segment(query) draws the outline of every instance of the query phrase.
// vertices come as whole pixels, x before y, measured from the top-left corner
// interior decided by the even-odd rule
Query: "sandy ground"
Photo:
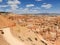
[[[0,45],[9,45],[5,40],[1,34],[0,35]]]
[[[16,39],[12,34],[10,31],[10,28],[5,28],[3,29],[4,35],[3,33],[1,37],[0,35],[0,45],[26,45],[25,43],[21,42],[21,41]],[[49,45],[51,45],[50,43]],[[9,43],[10,44],[8,44],[8,43]]]
[[[3,31],[4,32],[3,37],[1,34],[0,37],[0,45],[25,45],[24,43],[20,42],[20,40],[18,40],[11,34],[10,29],[11,28],[4,28]],[[60,41],[60,40],[57,40],[56,45],[59,45]],[[10,44],[8,44],[8,43],[9,43]],[[50,45],[50,44],[49,43],[49,45]]]
[[[26,45],[22,42],[21,42],[18,40],[11,34],[10,29],[11,28],[7,28],[3,29],[4,34],[3,35],[3,36],[7,42],[11,45]]]

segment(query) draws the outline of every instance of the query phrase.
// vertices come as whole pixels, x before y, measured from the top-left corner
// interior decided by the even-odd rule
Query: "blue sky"
[[[60,13],[60,0],[0,0],[0,13],[1,11],[8,12],[12,12],[22,14],[26,14],[26,13],[30,14],[41,13]]]

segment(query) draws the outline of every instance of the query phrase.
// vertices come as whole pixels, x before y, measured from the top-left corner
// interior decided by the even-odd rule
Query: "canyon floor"
[[[18,36],[21,36],[22,42],[25,41],[27,43],[27,41],[25,41],[26,39],[24,38],[24,36],[27,38],[27,36],[32,35],[32,37],[31,38],[35,38],[35,37],[33,37],[35,35],[35,36],[38,35],[38,37],[37,38],[39,39],[38,41],[41,39],[44,40],[46,42],[46,44],[43,41],[41,42],[39,44],[41,43],[41,45],[44,45],[45,44],[45,45],[60,45],[60,16],[59,15],[53,15],[53,16],[52,15],[51,16],[49,15],[49,16],[48,15],[31,15],[29,14],[29,15],[18,15],[18,14],[11,14],[11,13],[8,13],[6,14],[6,13],[2,13],[2,14],[0,14],[1,16],[4,16],[2,17],[3,20],[3,22],[5,21],[6,24],[4,24],[4,26],[3,26],[3,23],[0,24],[0,27],[3,27],[2,29],[4,29],[5,27],[4,27],[5,25],[7,25],[7,21],[4,20],[4,18],[6,18],[6,20],[8,20],[9,18],[10,22],[13,22],[14,25],[11,26],[6,26],[6,28],[10,28],[11,34],[13,35],[13,37],[15,37],[17,40],[21,40],[19,39],[20,37],[18,38]],[[6,33],[2,30],[3,32],[0,31],[0,45],[12,45],[12,44],[10,44],[12,42],[5,40],[4,36],[3,36]],[[38,42],[35,41],[35,45],[37,45]],[[28,31],[31,31],[31,33],[28,33]],[[0,17],[0,22],[2,21]],[[9,25],[11,25],[10,23],[8,23]],[[22,34],[22,35],[19,35],[19,34]],[[31,40],[34,41],[33,39]],[[35,39],[36,41],[37,39]],[[30,42],[28,42],[30,44]],[[8,33],[6,34],[7,35]],[[13,39],[11,40],[12,41]],[[5,17],[3,18],[3,17]],[[7,30],[9,30],[7,29]],[[25,30],[27,30],[25,31]],[[8,36],[10,36],[8,35]],[[22,28],[21,28],[22,27]],[[22,31],[23,30],[23,31]],[[21,33],[20,32],[21,32]],[[22,33],[23,32],[23,33]],[[24,33],[24,34],[23,33]],[[27,34],[26,34],[27,33]],[[34,35],[33,35],[34,34]],[[36,34],[36,35],[35,34]],[[26,36],[25,35],[26,35]],[[41,36],[40,36],[41,35]],[[39,37],[39,38],[38,38]],[[42,38],[41,38],[42,37]],[[15,39],[14,39],[15,40]],[[24,40],[23,40],[24,39]],[[29,41],[29,40],[28,40]],[[14,42],[14,41],[13,41]],[[18,42],[18,41],[17,41]],[[32,42],[31,43],[32,43]],[[43,42],[43,43],[42,42]],[[44,44],[43,44],[44,43]],[[14,44],[15,45],[15,44]],[[20,45],[21,45],[21,44]]]

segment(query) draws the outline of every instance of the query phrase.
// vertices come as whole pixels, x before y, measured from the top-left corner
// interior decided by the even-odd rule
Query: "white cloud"
[[[18,7],[19,9],[18,5],[10,5],[12,10],[16,10]]]
[[[18,0],[12,0],[14,1],[8,0],[8,2],[7,2],[9,6],[10,6],[12,10],[15,10],[20,7],[17,5],[22,3]]]
[[[35,5],[33,4],[27,4],[26,7],[33,7]]]
[[[0,5],[0,7],[8,7],[8,5]]]
[[[37,9],[32,10],[34,9],[25,8],[23,9],[22,7],[21,9],[13,11],[14,13],[23,14],[36,14],[40,13],[40,10],[35,10]]]
[[[33,7],[35,8],[30,8],[33,9],[40,10],[42,8],[38,7]]]
[[[19,7],[21,8],[15,10],[7,9],[6,11],[15,13],[20,14],[36,14],[40,13],[40,10],[27,8],[23,8]],[[39,7],[39,9],[40,9],[40,8]]]
[[[46,9],[50,9],[52,6],[52,4],[50,4],[42,3],[44,4],[40,6]]]
[[[30,10],[29,13],[36,14],[40,13],[40,10]]]
[[[3,0],[0,0],[1,3]]]
[[[12,1],[8,1],[8,4],[13,5],[22,3],[20,1],[16,0]]]
[[[43,1],[41,0],[35,0],[38,1]]]
[[[11,12],[22,14],[27,14],[31,13],[31,14],[35,13],[39,13],[41,11],[36,10],[38,9],[38,7],[34,9],[30,9],[29,7],[33,7],[35,5],[33,4],[28,4],[27,3],[26,8],[21,8],[17,5],[20,4],[21,4],[21,2],[17,0],[13,1],[9,0],[11,1],[8,1],[8,5],[12,8],[11,9],[7,9],[6,11]],[[39,7],[39,9],[40,9],[40,8]]]

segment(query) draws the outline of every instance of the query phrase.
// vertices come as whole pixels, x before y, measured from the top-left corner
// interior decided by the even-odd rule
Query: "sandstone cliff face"
[[[0,28],[6,27],[10,27],[16,24],[12,23],[14,22],[1,15],[0,16]]]

